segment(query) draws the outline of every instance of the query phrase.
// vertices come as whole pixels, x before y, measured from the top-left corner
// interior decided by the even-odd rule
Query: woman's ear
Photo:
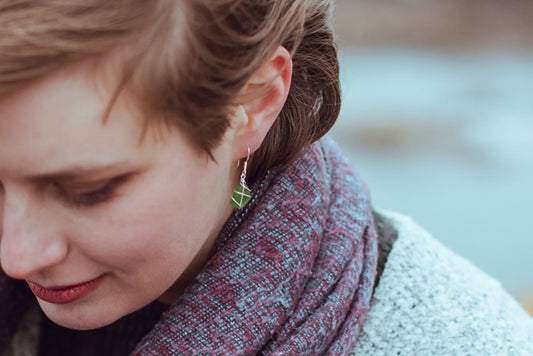
[[[292,61],[290,53],[283,47],[279,46],[269,59],[252,75],[246,84],[241,93],[245,98],[249,97],[251,98],[241,105],[242,108],[236,129],[234,158],[239,159],[246,157],[248,147],[253,152],[259,147],[282,109],[288,96],[292,77]]]

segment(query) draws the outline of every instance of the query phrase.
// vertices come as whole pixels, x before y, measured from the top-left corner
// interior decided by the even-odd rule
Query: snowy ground
[[[331,133],[351,158],[360,173],[370,185],[375,206],[409,214],[446,245],[501,281],[505,288],[517,296],[533,292],[533,134],[533,52],[500,51],[469,53],[434,52],[401,48],[369,48],[361,50],[341,50],[341,81],[343,89],[343,107],[338,123]]]

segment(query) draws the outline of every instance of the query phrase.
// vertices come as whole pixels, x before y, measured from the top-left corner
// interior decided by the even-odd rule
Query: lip
[[[105,276],[104,274],[94,279],[74,285],[54,287],[44,287],[36,283],[29,281],[27,281],[28,286],[35,296],[44,301],[55,304],[66,304],[74,302],[81,299],[89,294],[99,287]]]

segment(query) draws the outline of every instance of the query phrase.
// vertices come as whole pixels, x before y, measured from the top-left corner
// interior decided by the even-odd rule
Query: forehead
[[[14,92],[0,97],[0,174],[3,169],[22,170],[44,170],[53,169],[64,164],[68,160],[82,160],[99,158],[103,160],[113,159],[113,155],[124,155],[138,149],[139,143],[143,128],[138,113],[124,95],[119,96],[114,104],[107,120],[103,120],[113,92],[112,81],[108,78],[104,81],[96,80],[98,73],[91,63],[78,63],[49,75]]]

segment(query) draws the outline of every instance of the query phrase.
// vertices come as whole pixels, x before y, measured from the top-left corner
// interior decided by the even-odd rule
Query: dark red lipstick
[[[44,287],[36,283],[27,280],[29,287],[35,296],[44,301],[55,304],[67,304],[78,300],[86,296],[99,287],[105,276],[104,274],[94,279],[79,284],[66,286],[54,287]]]

